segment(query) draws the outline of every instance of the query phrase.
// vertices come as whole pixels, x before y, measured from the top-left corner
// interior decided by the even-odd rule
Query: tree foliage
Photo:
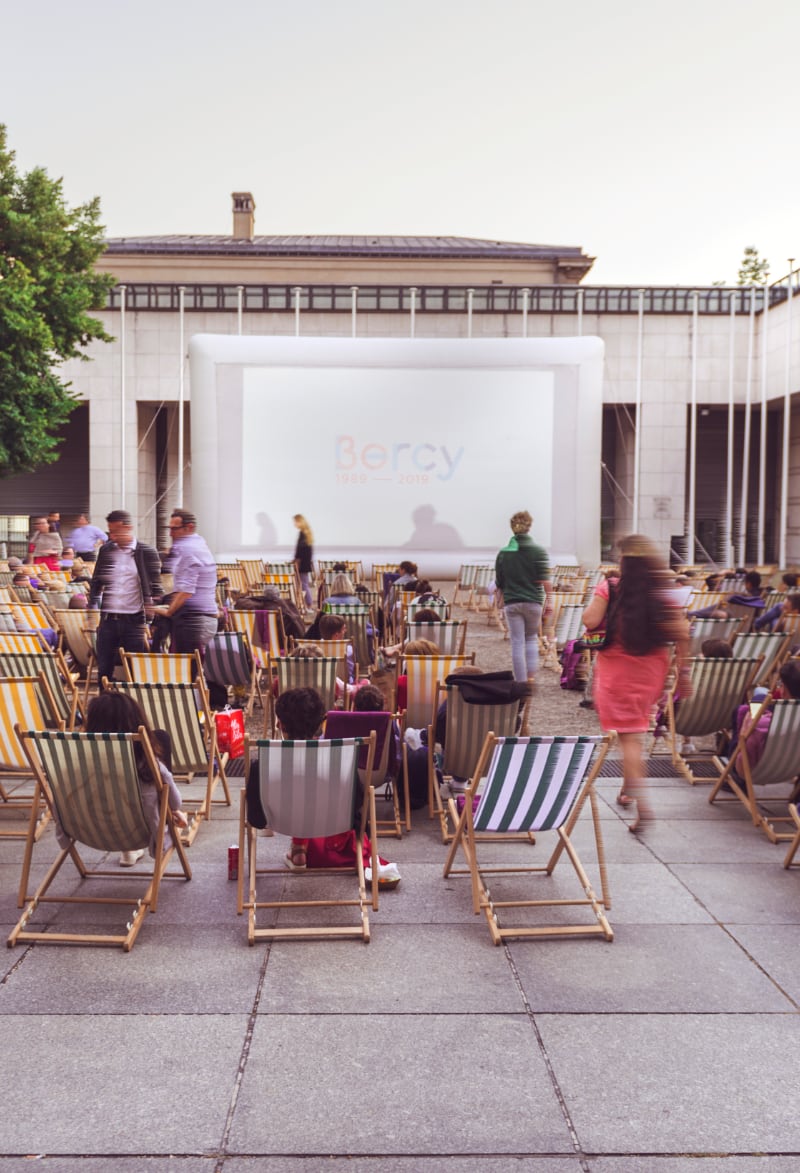
[[[769,261],[759,256],[758,249],[753,246],[747,246],[744,250],[743,258],[739,268],[737,282],[738,286],[761,285],[766,283],[769,271]]]
[[[98,199],[70,209],[64,201],[61,180],[52,180],[41,167],[21,176],[16,170],[13,153],[7,149],[6,128],[0,124],[0,478],[31,470],[58,457],[58,433],[79,400],[68,383],[58,377],[57,367],[71,357],[88,360],[84,350],[92,340],[112,341],[99,320],[89,314],[105,305],[107,292],[115,283],[113,276],[95,272],[93,266],[104,247]]]

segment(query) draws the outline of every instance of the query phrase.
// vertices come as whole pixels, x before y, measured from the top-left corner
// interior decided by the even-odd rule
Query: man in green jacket
[[[497,555],[495,567],[495,579],[501,595],[509,631],[514,679],[518,681],[534,681],[538,663],[538,634],[543,611],[548,615],[552,610],[552,587],[549,577],[549,565],[546,552],[534,543],[529,534],[533,519],[528,511],[520,511],[511,516],[512,539]]]

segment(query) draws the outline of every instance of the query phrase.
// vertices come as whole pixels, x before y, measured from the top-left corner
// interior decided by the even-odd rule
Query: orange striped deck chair
[[[293,639],[292,647],[302,652],[303,648],[314,646],[318,647],[326,658],[335,658],[337,662],[336,674],[342,681],[347,682],[349,671],[347,657],[349,644],[349,640],[319,639],[313,640]]]
[[[16,728],[42,730],[54,722],[45,678],[38,676],[0,679],[0,839],[30,839],[33,843],[40,837],[49,819],[49,811],[44,800],[18,788],[32,779],[32,770],[16,732]],[[23,870],[23,882],[20,887],[20,905],[24,894],[30,863],[30,853],[26,852]],[[14,789],[7,789],[3,780]]]
[[[264,582],[264,564],[261,558],[253,559],[240,559],[238,561],[239,566],[243,572],[248,591],[248,593],[259,593],[263,590]]]
[[[21,653],[35,654],[44,652],[52,655],[51,647],[35,633],[27,632],[20,632],[14,631],[0,631],[0,652]]]
[[[46,679],[49,691],[58,718],[68,730],[73,728],[78,714],[82,715],[79,704],[78,690],[61,652],[44,651],[40,646],[35,652],[10,652],[0,651],[0,676],[15,677],[26,677],[43,675]]]
[[[407,703],[403,719],[403,728],[427,729],[435,720],[435,702],[437,685],[458,668],[467,665],[475,665],[475,652],[465,655],[409,656],[404,658],[405,671],[407,676]]]
[[[190,684],[198,677],[202,678],[202,665],[198,650],[191,653],[132,653],[120,648],[120,657],[125,673],[125,679],[130,682],[173,684]]]
[[[56,624],[49,610],[43,603],[15,603],[11,605],[15,621],[19,627],[33,630],[38,629],[55,628]]]

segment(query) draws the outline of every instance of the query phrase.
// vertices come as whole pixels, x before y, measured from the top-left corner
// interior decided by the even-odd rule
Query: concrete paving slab
[[[790,1153],[798,1151],[796,1097],[787,1091],[796,1086],[796,1050],[800,1037],[800,1015],[667,1015],[537,1016],[537,1025],[583,1150],[596,1154],[699,1153]]]
[[[774,859],[771,867],[752,863],[676,864],[671,869],[680,880],[688,886],[712,916],[726,924],[800,924],[800,874],[783,870],[781,845],[773,845]]]
[[[755,963],[763,968],[769,977],[800,1007],[800,973],[797,962],[800,952],[800,924],[785,925],[764,925],[733,925],[728,930],[753,959]]]
[[[139,1155],[132,1157],[105,1154],[100,1157],[72,1157],[59,1154],[32,1154],[22,1157],[0,1157],[0,1173],[30,1173],[32,1166],[40,1173],[107,1173],[112,1170],[116,1173],[202,1173],[214,1173],[217,1165],[217,1156],[201,1157],[171,1156],[164,1154],[152,1157]]]
[[[667,863],[710,863],[730,861],[770,864],[775,858],[775,846],[746,819],[736,820],[728,818],[715,827],[702,820],[687,821],[673,820],[660,820],[654,825],[652,836],[648,831],[646,842],[659,859]]]
[[[266,976],[258,1008],[258,1013],[427,1014],[469,1013],[475,1007],[475,990],[480,990],[479,1010],[483,1013],[518,1013],[525,1010],[505,953],[492,947],[481,923],[467,926],[431,925],[418,926],[380,925],[366,950],[349,941],[315,942],[277,942],[271,946]]]
[[[535,951],[527,941],[510,941],[508,947],[514,967],[534,1013],[674,1013],[767,1012],[786,1013],[794,1006],[722,928],[716,925],[621,925],[616,928],[614,944],[608,949],[596,940],[537,941]],[[796,939],[800,945],[800,927]]]
[[[339,1016],[265,1016],[256,1021],[249,1056],[233,1120],[228,1151],[269,1154],[427,1154],[572,1153],[569,1133],[527,1016],[473,1014],[468,1016],[359,1016],[344,1023]],[[490,1093],[491,1111],[452,1111],[476,1081]]]
[[[122,1154],[199,1154],[215,1152],[221,1140],[240,1059],[247,1019],[236,1015],[144,1015],[136,1017],[83,1014],[79,1016],[7,1015],[0,1018],[0,1029],[4,1043],[3,1148],[9,1153]]]
[[[424,1156],[332,1157],[326,1157],[322,1166],[319,1157],[262,1157],[226,1158],[223,1169],[224,1173],[317,1173],[323,1168],[326,1173],[582,1173],[583,1169],[579,1157],[547,1156],[520,1156],[505,1154],[499,1156]],[[0,1162],[0,1173],[4,1172]]]
[[[722,1154],[709,1156],[704,1154],[700,1159],[695,1154],[673,1157],[654,1156],[649,1154],[645,1157],[616,1155],[612,1157],[592,1157],[589,1161],[589,1173],[796,1173],[798,1162],[797,1156],[763,1156],[752,1154],[745,1156]]]

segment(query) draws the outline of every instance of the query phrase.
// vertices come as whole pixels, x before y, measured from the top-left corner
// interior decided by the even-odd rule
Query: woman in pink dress
[[[679,609],[669,604],[667,569],[651,541],[640,535],[631,535],[621,542],[620,578],[600,581],[582,618],[588,630],[606,628],[606,644],[597,654],[593,684],[593,698],[600,722],[605,731],[615,730],[619,736],[623,762],[623,786],[616,801],[624,807],[636,803],[638,815],[628,829],[640,832],[653,816],[644,794],[643,738],[649,727],[652,710],[663,692],[670,663],[670,644],[675,643],[682,696],[687,696],[690,686],[689,668],[685,663],[688,652],[688,624]]]

